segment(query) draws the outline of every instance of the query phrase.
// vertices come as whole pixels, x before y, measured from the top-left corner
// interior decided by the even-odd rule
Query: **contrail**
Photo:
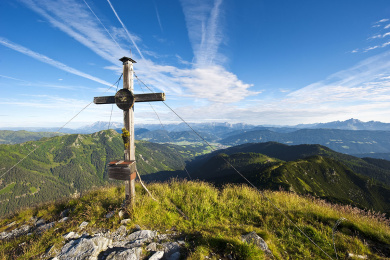
[[[163,32],[163,28],[161,22],[159,14],[156,3],[155,4],[155,0],[154,2],[153,0],[154,4],[157,18],[161,31],[162,32]]]
[[[102,22],[98,17],[93,11],[90,6],[89,6],[85,0],[83,0],[86,5],[93,14],[103,27],[107,33],[108,33],[111,38],[122,51],[123,51],[123,50],[114,38],[107,29]]]
[[[126,32],[129,38],[132,42],[134,46],[137,50],[142,59],[144,59],[144,57],[136,44],[132,37],[128,31],[126,27],[121,20],[118,15],[110,1],[111,0],[107,0],[107,1],[109,4],[114,13],[118,20],[119,21]]]
[[[110,86],[113,85],[103,80],[98,78],[82,72],[78,70],[68,66],[58,61],[56,61],[42,54],[40,54],[24,47],[20,45],[13,43],[4,38],[0,37],[0,43],[4,46],[14,50],[31,57],[40,61],[46,63],[55,67],[62,70],[81,77],[86,78],[104,85]]]

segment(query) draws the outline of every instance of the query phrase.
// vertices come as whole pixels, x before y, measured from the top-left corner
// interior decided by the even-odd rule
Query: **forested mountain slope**
[[[22,207],[45,201],[57,199],[64,196],[85,191],[94,186],[104,185],[108,182],[106,166],[109,161],[122,159],[124,147],[120,134],[113,130],[109,130],[86,135],[67,135],[12,145],[0,145],[0,169],[2,174],[33,150],[37,148],[33,153],[0,179],[0,216]],[[136,145],[136,153],[137,167],[141,175],[163,171],[169,171],[183,169],[184,165],[184,158],[190,156],[194,151],[178,146],[170,146],[139,141]]]
[[[215,152],[201,157],[191,163],[192,177],[212,182],[220,185],[230,183],[245,183],[245,181],[229,164],[231,164],[260,189],[285,190],[293,191],[299,194],[310,194],[334,202],[352,205],[367,209],[390,213],[390,185],[385,185],[382,179],[389,180],[389,162],[384,160],[368,159],[367,161],[354,157],[337,153],[325,147],[317,145],[305,145],[291,146],[275,143],[260,143],[258,144],[247,144]],[[376,179],[381,176],[381,180]],[[358,173],[355,169],[360,170]]]

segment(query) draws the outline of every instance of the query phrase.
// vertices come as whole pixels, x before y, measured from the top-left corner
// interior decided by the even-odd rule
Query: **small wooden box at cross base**
[[[118,161],[113,161],[109,163],[108,168],[108,175],[110,179],[118,180],[122,180],[126,181],[135,179],[136,177],[136,162],[134,161],[130,161],[116,160]]]

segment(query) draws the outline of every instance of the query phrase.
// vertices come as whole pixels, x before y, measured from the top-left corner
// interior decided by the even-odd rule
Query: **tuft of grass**
[[[220,259],[230,256],[236,259],[265,259],[269,257],[255,246],[241,241],[241,236],[254,231],[265,240],[276,259],[327,259],[326,255],[302,234],[257,191],[245,185],[227,185],[219,189],[205,182],[172,180],[168,182],[148,184],[148,188],[157,201],[153,200],[137,183],[134,209],[125,208],[127,216],[132,220],[126,227],[132,228],[139,224],[143,229],[157,230],[161,233],[177,232],[186,245],[185,258],[190,259]],[[331,204],[313,197],[305,197],[289,192],[281,192],[262,191],[267,198],[282,211],[323,250],[335,259],[332,238],[332,229],[341,216],[347,219],[338,226],[335,236],[336,247],[339,258],[346,258],[348,254],[365,255],[372,259],[388,257],[386,249],[390,241],[390,221],[383,215],[372,212],[365,212],[352,207]],[[82,221],[90,222],[85,230],[91,233],[101,228],[115,230],[120,226],[120,219],[117,213],[109,219],[104,216],[111,211],[118,213],[124,198],[124,187],[107,187],[91,191],[80,198],[72,198],[54,203],[50,203],[22,211],[0,220],[0,231],[5,230],[6,225],[14,221],[20,226],[29,221],[30,217],[41,217],[48,221],[59,221],[61,210],[70,209],[69,220],[63,223],[57,223],[56,227],[40,235],[23,236],[9,241],[0,241],[0,259],[37,259],[52,246],[60,248],[63,242],[62,234],[71,231],[79,231],[78,227]]]

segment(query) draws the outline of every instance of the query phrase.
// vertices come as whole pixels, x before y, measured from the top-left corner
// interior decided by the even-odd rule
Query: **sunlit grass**
[[[156,201],[152,199],[140,185],[136,185],[136,198],[133,211],[128,208],[124,210],[127,217],[131,219],[128,228],[133,228],[138,224],[144,229],[152,229],[164,233],[176,230],[186,242],[186,258],[191,259],[204,259],[206,255],[212,259],[218,259],[230,255],[236,259],[263,259],[267,257],[260,249],[241,241],[241,235],[254,231],[265,240],[276,259],[327,259],[326,255],[298,231],[296,227],[276,209],[272,204],[278,207],[326,253],[335,258],[332,239],[332,228],[341,217],[347,219],[338,226],[335,236],[336,247],[339,258],[343,259],[350,253],[367,256],[371,259],[378,259],[382,256],[371,246],[378,248],[390,244],[390,233],[389,220],[382,215],[371,212],[367,212],[348,206],[333,205],[312,197],[303,197],[293,193],[264,191],[264,194],[269,200],[255,190],[244,185],[228,185],[219,189],[207,183],[170,180],[170,182],[149,184],[148,187]],[[109,212],[114,211],[118,213],[124,198],[124,187],[110,187],[92,191],[81,198],[69,199],[55,203],[50,203],[31,209],[24,210],[6,218],[0,219],[1,232],[5,226],[15,220],[18,227],[33,217],[41,217],[48,221],[58,221],[60,212],[70,208],[69,221],[55,224],[57,229],[52,229],[40,236],[35,235],[25,236],[9,241],[0,241],[0,259],[32,259],[37,258],[53,245],[59,248],[63,240],[62,234],[71,231],[78,231],[78,226],[84,221],[90,222],[84,231],[91,232],[100,228],[115,230],[121,225],[118,214],[109,219],[104,216]]]

